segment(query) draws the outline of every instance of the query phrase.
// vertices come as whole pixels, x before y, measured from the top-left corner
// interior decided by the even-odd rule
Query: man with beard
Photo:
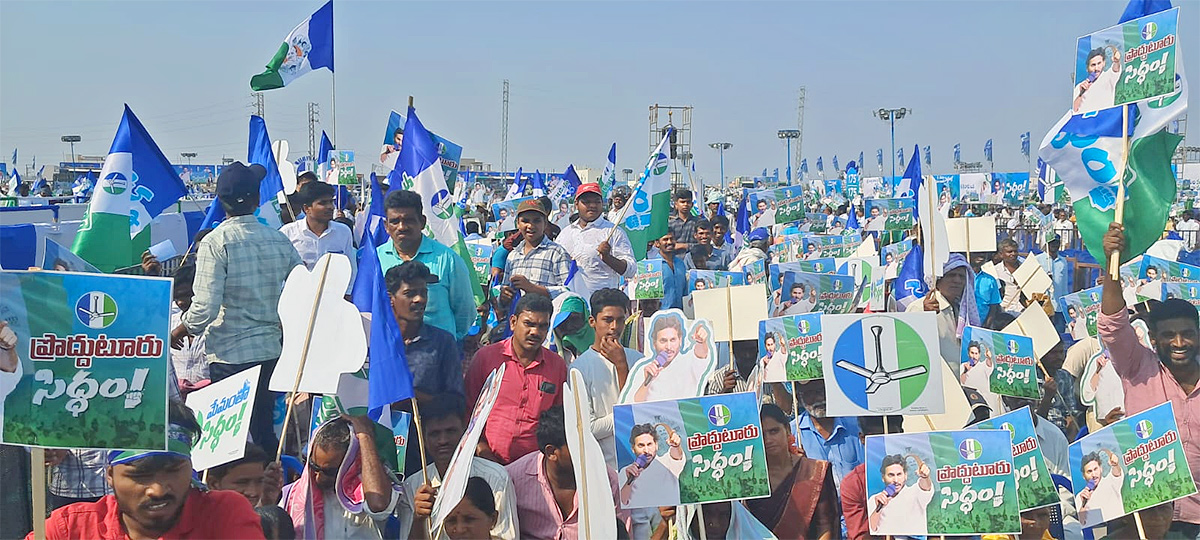
[[[1087,484],[1076,497],[1076,506],[1080,523],[1085,527],[1093,527],[1125,514],[1122,492],[1123,473],[1118,457],[1109,450],[1101,448],[1084,456],[1081,462],[1081,471]],[[1104,476],[1101,454],[1106,454],[1110,472]]]
[[[798,394],[803,406],[797,418],[799,444],[807,457],[831,462],[834,481],[839,485],[842,479],[856,467],[865,462],[865,451],[863,443],[859,436],[859,427],[856,417],[828,417],[826,411],[826,393],[823,380],[812,380],[798,383]]]
[[[1176,422],[1180,427],[1184,453],[1194,478],[1200,476],[1200,436],[1195,431],[1200,425],[1200,392],[1196,391],[1200,373],[1200,359],[1197,355],[1200,336],[1200,318],[1195,307],[1180,298],[1152,304],[1147,320],[1155,350],[1151,351],[1141,345],[1130,322],[1120,281],[1111,279],[1109,272],[1102,272],[1102,297],[1097,329],[1102,343],[1110,353],[1111,363],[1121,379],[1125,394],[1125,414],[1134,415],[1167,401],[1172,403]],[[1190,538],[1200,535],[1200,494],[1194,494],[1186,498],[1149,509],[1143,512],[1164,513],[1173,511],[1172,530]],[[1104,237],[1103,246],[1106,258],[1126,248],[1122,225],[1113,222]]]
[[[466,431],[462,398],[458,395],[443,395],[421,406],[421,416],[424,427],[424,442],[427,446],[428,458],[432,460],[424,469],[409,475],[405,482],[405,498],[399,503],[408,509],[397,512],[401,519],[400,538],[429,538],[427,530],[429,516],[432,512],[436,496],[457,446]],[[497,521],[490,531],[492,538],[506,540],[517,539],[517,511],[512,482],[505,468],[489,460],[477,458],[471,460],[469,476],[482,478],[489,487],[494,498],[497,512]],[[439,538],[447,538],[444,532]]]
[[[669,451],[663,455],[658,455],[658,439],[656,426],[649,423],[633,425],[629,438],[631,450],[639,458],[623,469],[621,475],[623,486],[620,491],[620,507],[624,509],[658,506],[671,506],[679,504],[679,476],[686,464],[686,457],[681,447],[682,439],[676,431],[670,431],[667,440]]]
[[[247,499],[234,491],[204,491],[193,486],[190,454],[193,442],[202,432],[194,414],[181,403],[172,400],[169,405],[169,420],[166,451],[139,452],[114,450],[109,452],[106,476],[114,492],[96,502],[71,504],[54,511],[46,521],[46,539],[87,538],[109,540],[168,538],[196,538],[264,539],[260,520]],[[32,532],[25,539],[33,539]]]
[[[1076,85],[1073,97],[1073,112],[1077,113],[1094,111],[1114,107],[1115,88],[1121,72],[1120,54],[1114,50],[1111,60],[1111,69],[1106,69],[1105,49],[1101,47],[1089,51],[1086,61],[1086,68],[1088,75],[1083,81]]]
[[[868,502],[870,532],[875,535],[889,535],[899,531],[924,536],[927,525],[927,506],[933,498],[934,491],[928,465],[922,462],[918,467],[917,473],[919,480],[915,485],[909,486],[907,482],[908,467],[906,457],[898,454],[885,456],[880,467],[880,473],[887,488],[871,497]]]
[[[962,331],[965,326],[980,326],[980,321],[973,294],[964,294],[968,283],[974,283],[975,276],[963,255],[954,252],[943,266],[943,275],[937,279],[934,290],[927,294],[922,302],[912,302],[905,311],[912,312],[925,311],[937,313],[937,319],[940,355],[952,373],[960,372],[961,342]]]
[[[400,489],[393,485],[376,447],[373,422],[365,416],[343,416],[323,423],[315,430],[310,441],[306,467],[299,480],[284,487],[280,505],[290,515],[297,530],[309,531],[304,538],[381,539],[384,524],[396,507]]]

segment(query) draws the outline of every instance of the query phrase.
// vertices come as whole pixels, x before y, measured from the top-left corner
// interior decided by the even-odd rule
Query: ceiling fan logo
[[[728,425],[732,418],[732,414],[729,408],[723,404],[715,404],[708,409],[708,416],[710,423],[717,427]]]
[[[1140,420],[1135,427],[1135,434],[1141,439],[1149,439],[1153,434],[1153,424],[1148,420]]]
[[[103,329],[113,324],[117,318],[118,306],[114,299],[108,294],[97,291],[93,291],[81,295],[77,301],[75,307],[76,317],[85,326],[95,329]]]
[[[963,459],[970,460],[976,460],[982,457],[983,451],[981,443],[975,439],[966,439],[959,443],[958,450],[960,455]]]

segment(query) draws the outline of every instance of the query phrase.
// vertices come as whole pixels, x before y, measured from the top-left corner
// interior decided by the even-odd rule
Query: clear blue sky
[[[509,166],[563,170],[568,163],[602,169],[609,145],[617,141],[619,167],[641,169],[649,149],[648,106],[692,105],[697,173],[713,182],[719,177],[717,155],[706,143],[724,139],[736,146],[725,155],[727,177],[786,166],[786,152],[775,131],[795,127],[797,88],[807,86],[803,152],[814,173],[816,157],[838,155],[842,164],[865,151],[868,173],[875,174],[875,149],[890,153],[887,125],[870,115],[878,107],[910,107],[916,112],[897,124],[897,146],[932,145],[933,173],[950,171],[953,143],[962,142],[964,161],[983,160],[983,142],[994,137],[996,170],[1025,170],[1018,135],[1031,130],[1035,146],[1068,105],[1076,37],[1116,24],[1125,0],[1054,1],[622,2],[394,2],[342,0],[335,2],[338,147],[370,155],[378,150],[389,109],[402,110],[410,93],[426,126],[465,147],[464,154],[500,167],[501,80],[510,79]],[[5,162],[18,146],[21,164],[58,162],[69,150],[60,135],[81,134],[77,153],[106,154],[125,102],[133,108],[169,158],[180,162],[179,152],[197,151],[194,163],[217,163],[223,155],[245,159],[251,75],[260,72],[289,30],[320,6],[320,1],[78,2],[3,0],[0,9],[0,158]],[[329,73],[321,70],[266,95],[266,119],[272,137],[289,139],[293,158],[307,150],[306,102],[320,102],[321,128],[333,133]],[[1189,0],[1181,4],[1181,51],[1193,84],[1200,70],[1200,3]],[[1192,89],[1191,109],[1196,110],[1200,89]]]

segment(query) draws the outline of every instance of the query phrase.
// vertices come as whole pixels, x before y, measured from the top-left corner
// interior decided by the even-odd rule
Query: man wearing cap
[[[571,274],[570,256],[562,246],[550,240],[546,234],[548,211],[544,204],[536,198],[523,201],[517,207],[517,226],[522,238],[509,254],[505,266],[504,278],[508,283],[502,288],[500,299],[502,305],[509,305],[517,289],[526,294],[539,294],[552,299],[565,290]]]
[[[729,271],[740,272],[748,265],[768,258],[767,252],[771,244],[770,235],[766,228],[760,227],[748,233],[745,239],[746,244],[729,265]]]
[[[1046,232],[1046,250],[1042,253],[1035,256],[1036,260],[1052,279],[1052,295],[1055,312],[1053,319],[1053,323],[1057,331],[1061,334],[1065,329],[1065,322],[1060,305],[1056,300],[1072,292],[1070,280],[1072,272],[1071,265],[1059,252],[1062,241],[1056,232]]]
[[[722,194],[719,192],[713,192],[707,196],[706,200],[707,212],[707,218],[711,221],[715,219],[718,215],[723,215],[720,210],[721,210]]]
[[[198,243],[192,304],[171,333],[172,348],[181,348],[185,337],[204,335],[210,378],[213,384],[259,364],[262,368],[250,423],[250,432],[254,442],[265,448],[275,448],[278,442],[273,429],[274,394],[266,387],[281,352],[282,330],[277,309],[282,286],[293,267],[304,264],[295,248],[284,234],[261,223],[254,214],[259,204],[259,185],[267,172],[261,165],[236,162],[225,167],[218,178],[216,190],[218,200],[229,217]]]
[[[590,298],[592,292],[606,288],[617,288],[621,277],[631,280],[636,270],[636,263],[627,234],[603,216],[603,202],[599,183],[585,183],[578,187],[575,196],[575,207],[579,218],[562,230],[557,241],[578,265],[577,273],[569,285],[570,290],[583,298]]]
[[[613,188],[611,195],[611,200],[610,209],[607,215],[608,220],[614,223],[618,223],[621,218],[622,210],[630,196],[630,187],[623,185],[618,185]]]
[[[181,403],[172,400],[169,405],[169,420],[166,451],[139,452],[114,450],[109,452],[106,477],[114,492],[93,503],[76,503],[55,510],[46,521],[46,538],[51,540],[81,538],[113,540],[164,538],[227,539],[264,539],[260,519],[247,499],[236,491],[207,491],[193,484],[190,454],[193,442],[202,433],[194,414]],[[34,538],[32,531],[25,540]]]

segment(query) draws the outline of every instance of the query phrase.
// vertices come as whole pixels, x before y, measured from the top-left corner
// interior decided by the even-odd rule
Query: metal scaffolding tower
[[[509,88],[509,80],[505,79],[503,83],[502,127],[501,156],[501,172],[507,172],[508,130],[509,102],[510,95]]]
[[[685,186],[696,191],[703,186],[693,186],[690,171],[692,156],[691,148],[692,116],[693,106],[661,106],[656,104],[649,107],[649,151],[653,151],[663,137],[665,128],[669,126],[674,127],[676,133],[673,148],[672,171],[672,189]],[[661,115],[664,111],[669,117],[662,123]],[[681,162],[682,168],[676,166],[675,160]],[[681,116],[677,118],[673,117],[677,112]],[[702,191],[695,196],[703,197]]]
[[[250,95],[254,100],[253,106],[255,111],[256,116],[265,117],[265,107],[264,94],[261,92],[255,92]]]
[[[806,91],[806,87],[801,86],[799,90],[798,101],[798,110],[797,129],[800,133],[800,136],[796,138],[793,150],[793,160],[795,167],[799,167],[802,159],[802,151],[803,131]],[[798,179],[800,175],[798,173],[793,176]]]
[[[317,136],[316,127],[319,121],[319,105],[315,102],[308,102],[308,128],[309,142],[308,154],[311,159],[316,159],[318,150],[317,143]]]

